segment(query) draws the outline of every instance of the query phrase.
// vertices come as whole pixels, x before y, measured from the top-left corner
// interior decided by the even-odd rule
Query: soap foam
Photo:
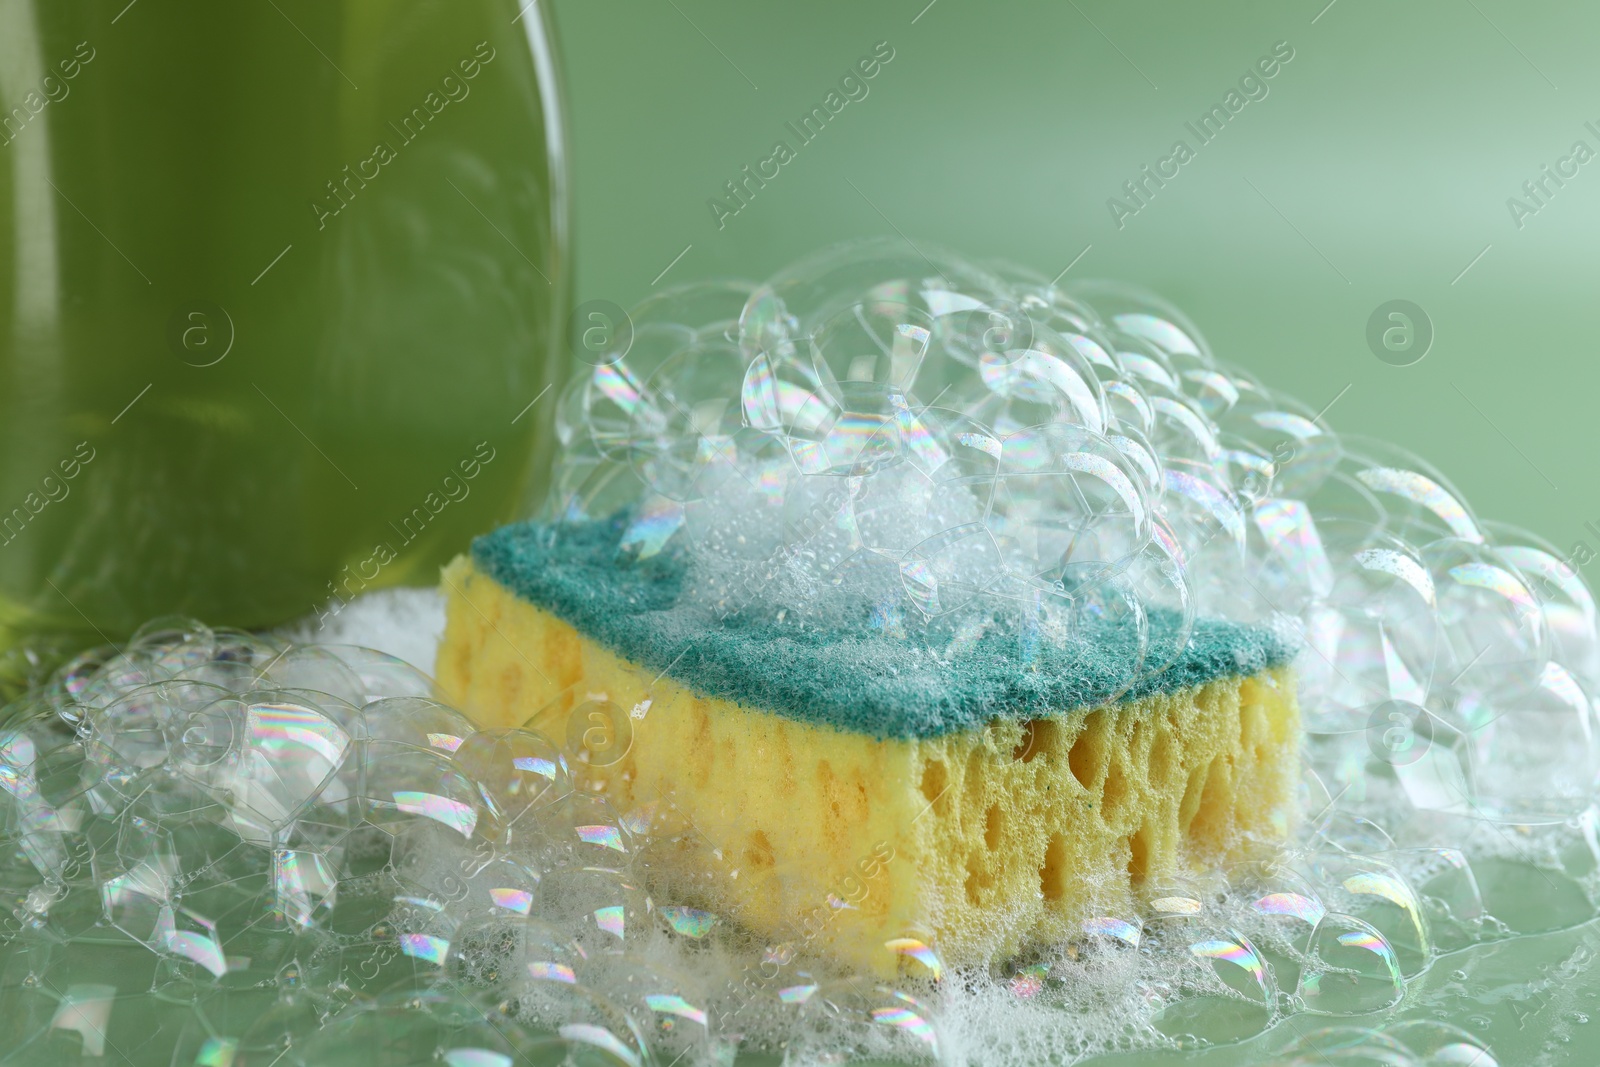
[[[920,1063],[1066,1063],[1117,1051],[1244,1041],[1262,1061],[1307,1065],[1360,1056],[1395,1065],[1554,1061],[1581,1024],[1600,865],[1594,801],[1600,647],[1593,593],[1561,554],[1526,532],[1480,523],[1442,473],[1391,446],[1332,434],[1314,411],[1217,360],[1187,318],[1152,295],[1105,284],[1064,291],[1014,268],[980,269],[938,250],[871,241],[803,260],[756,288],[694,286],[655,297],[635,315],[635,349],[576,381],[558,405],[564,452],[546,520],[603,519],[635,509],[627,553],[644,562],[679,538],[689,545],[705,610],[832,625],[866,607],[885,635],[959,656],[978,633],[1021,619],[1030,641],[1072,632],[1073,610],[1147,617],[1154,609],[1286,627],[1302,641],[1300,702],[1307,720],[1299,817],[1273,860],[1155,888],[1129,913],[1094,916],[1077,936],[971,973],[943,968],[936,946],[910,936],[884,946],[901,978],[890,987],[841,973],[799,943],[760,944],[716,905],[730,857],[703,855],[704,894],[674,898],[650,859],[694,830],[670,812],[616,811],[572,775],[579,752],[515,733],[539,786],[521,819],[499,817],[529,794],[455,756],[485,748],[422,674],[441,628],[438,598],[404,591],[354,601],[300,644],[160,619],[122,647],[89,651],[5,711],[0,730],[0,873],[9,963],[0,994],[34,1006],[8,1015],[18,1061],[65,1063],[112,1046],[187,1063],[285,1047],[306,1062],[412,1062],[408,1042],[447,1062],[504,1062],[553,1051],[613,1064],[728,1063],[736,1046],[810,1064],[876,1054]],[[1543,973],[1499,951],[1509,935],[1564,952]],[[274,1004],[241,1019],[228,998],[245,988],[277,992]],[[1159,674],[1182,649],[1146,645],[1138,670]],[[1493,1056],[1479,1034],[1504,1006],[1534,1013],[1500,1025]],[[338,645],[359,638],[401,657]]]

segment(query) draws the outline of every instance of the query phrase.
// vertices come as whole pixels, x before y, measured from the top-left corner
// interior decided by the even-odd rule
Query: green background
[[[1600,69],[1593,60],[1600,8],[1569,3],[1527,7],[1500,0],[1383,4],[1362,0],[1190,4],[1096,0],[993,4],[956,0],[757,4],[712,0],[557,0],[572,132],[578,300],[605,298],[629,307],[688,245],[657,287],[713,276],[761,276],[827,241],[896,231],[982,257],[1008,257],[1051,277],[1092,245],[1066,278],[1115,277],[1152,286],[1191,313],[1218,353],[1319,410],[1350,386],[1326,416],[1332,428],[1394,440],[1435,463],[1455,482],[1481,517],[1528,527],[1568,551],[1578,539],[1599,552],[1600,473],[1589,459],[1600,365],[1594,357],[1600,159],[1589,163],[1518,230],[1505,201],[1582,139],[1600,149],[1585,120],[1600,122]],[[1229,126],[1119,231],[1105,202],[1171,146],[1241,75],[1280,40],[1296,54]],[[799,156],[719,230],[706,201],[789,134],[783,126],[818,104],[852,64],[885,39],[896,56]],[[1377,360],[1364,338],[1369,314],[1397,297],[1422,306],[1436,331],[1422,362],[1399,368]]]

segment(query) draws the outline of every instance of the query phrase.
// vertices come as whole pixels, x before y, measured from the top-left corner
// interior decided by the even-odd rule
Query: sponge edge
[[[878,740],[698,695],[669,677],[654,678],[476,570],[464,557],[446,568],[447,623],[436,670],[442,690],[486,727],[527,725],[563,742],[573,705],[600,698],[632,711],[630,748],[597,782],[624,808],[664,798],[729,865],[716,905],[767,942],[830,957],[856,970],[890,977],[901,958],[883,946],[900,939],[935,940],[947,966],[980,965],[1081,933],[1086,918],[1127,913],[1141,891],[1198,869],[1242,858],[1288,831],[1299,716],[1287,668],[1276,668],[1059,716],[1006,720],[930,738]]]

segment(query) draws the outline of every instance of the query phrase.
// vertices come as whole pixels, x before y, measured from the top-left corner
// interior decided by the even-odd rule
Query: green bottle
[[[115,643],[153,615],[180,613],[251,628],[331,609],[366,589],[435,582],[440,563],[542,491],[562,374],[569,265],[563,120],[547,7],[532,0],[257,0],[0,0],[0,647]]]

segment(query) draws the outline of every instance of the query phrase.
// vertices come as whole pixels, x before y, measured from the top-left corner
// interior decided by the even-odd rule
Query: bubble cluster
[[[927,1064],[1072,1062],[1106,1052],[1250,1042],[1269,1063],[1493,1064],[1485,1003],[1450,977],[1508,936],[1573,928],[1594,916],[1600,878],[1594,701],[1600,661],[1593,596],[1572,563],[1530,534],[1478,520],[1442,475],[1397,448],[1334,433],[1307,407],[1219,360],[1187,318],[1151,295],[1101,283],[1062,290],[1015,267],[979,267],[942,252],[874,241],[804,260],[762,286],[696,285],[654,296],[562,398],[558,426],[565,447],[549,518],[630,517],[622,552],[641,559],[679,543],[691,554],[700,609],[718,618],[753,612],[792,626],[860,624],[951,658],[985,629],[1033,642],[1115,637],[1129,651],[1126,684],[1160,675],[1179,655],[1197,616],[1269,625],[1295,638],[1305,734],[1299,810],[1277,855],[1143,888],[1135,909],[1088,918],[1074,937],[970,973],[945,967],[936,940],[916,929],[881,945],[881,977],[844,973],[801,938],[767,944],[740,921],[737,861],[660,798],[622,805],[610,779],[637,716],[589,692],[516,729],[479,730],[412,665],[366,648],[295,643],[174,618],[149,624],[124,645],[83,653],[0,713],[0,1041],[7,1063],[229,1065],[727,1065],[746,1056],[796,1067],[863,1057]],[[852,906],[829,892],[818,912]]]
[[[1530,533],[1480,521],[1445,477],[1420,459],[1385,443],[1334,433],[1313,410],[1215,357],[1194,324],[1158,296],[1107,282],[1056,287],[1013,266],[982,267],[927,246],[873,239],[805,258],[760,286],[694,285],[658,295],[637,310],[631,346],[572,383],[561,401],[563,454],[547,519],[630,517],[621,551],[640,559],[679,544],[691,559],[693,594],[712,618],[759,614],[796,626],[865,626],[953,657],[976,632],[1012,632],[1023,647],[1083,640],[1124,647],[1122,686],[1154,678],[1175,661],[1198,615],[1260,623],[1299,642],[1300,695],[1319,768],[1338,788],[1353,758],[1375,757],[1415,808],[1520,823],[1568,821],[1590,807],[1600,760],[1592,695],[1600,681],[1600,639],[1593,596],[1572,563]]]

